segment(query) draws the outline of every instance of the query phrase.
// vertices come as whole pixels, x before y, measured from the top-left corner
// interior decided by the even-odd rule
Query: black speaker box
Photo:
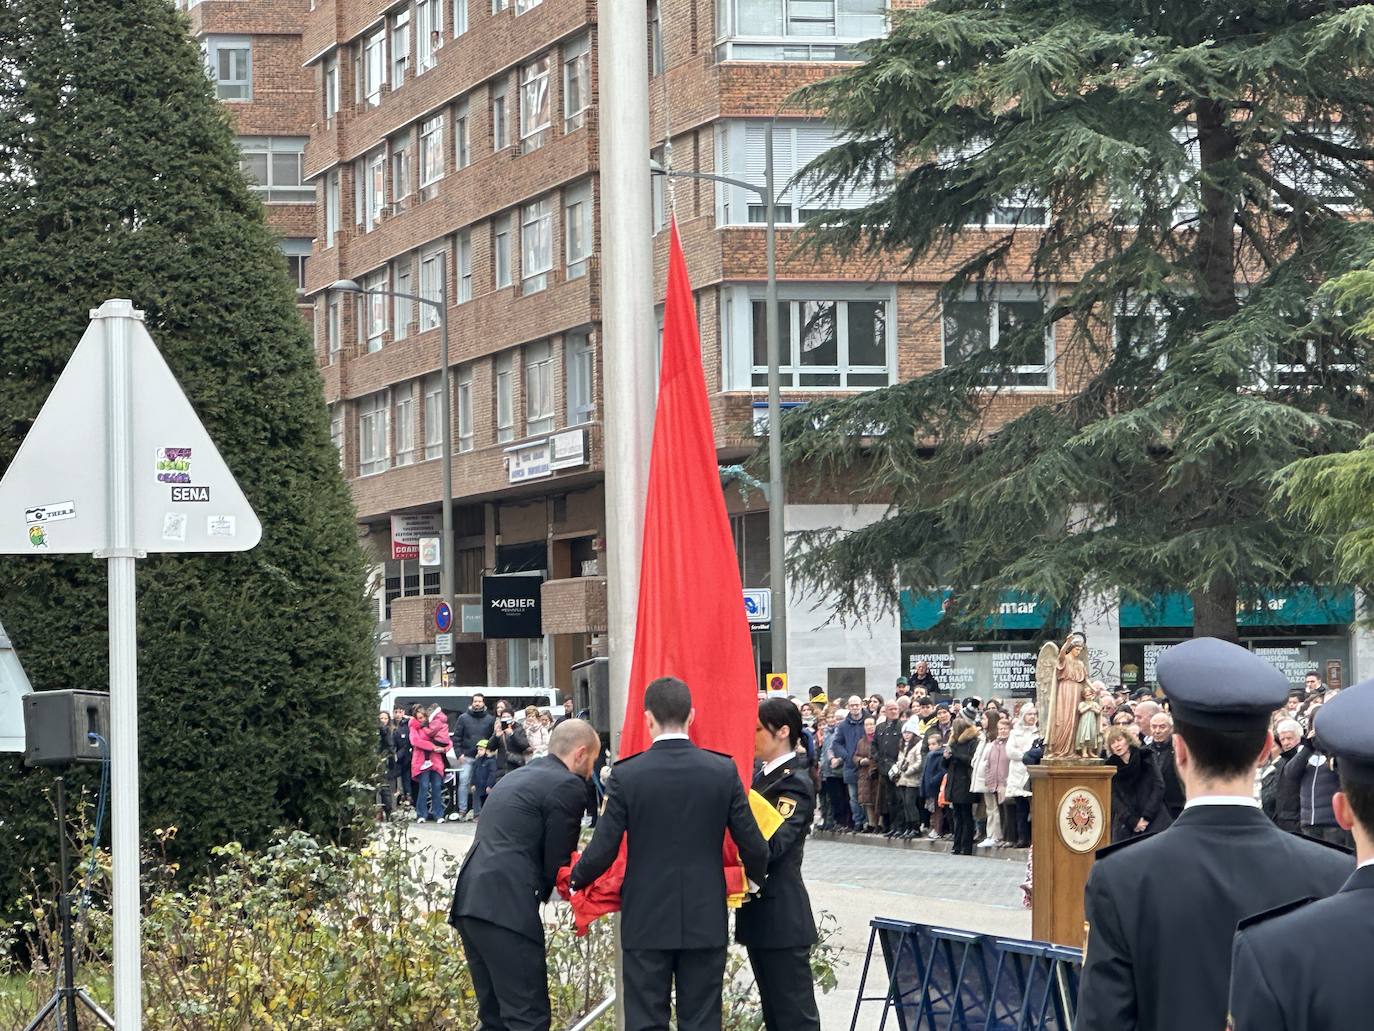
[[[62,766],[77,762],[99,762],[102,758],[100,746],[87,736],[92,732],[109,741],[109,693],[78,690],[36,691],[24,696],[23,707],[26,740],[25,763],[30,766]]]

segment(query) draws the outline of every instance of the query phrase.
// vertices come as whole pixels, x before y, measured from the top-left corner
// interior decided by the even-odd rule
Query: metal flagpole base
[[[101,1008],[88,994],[84,988],[59,988],[40,1010],[30,1023],[22,1031],[37,1031],[50,1016],[57,1015],[59,1031],[78,1031],[74,1028],[64,1029],[60,1014],[60,1007],[70,993],[99,1021],[106,1027],[112,1029],[116,1027],[114,1018]]]

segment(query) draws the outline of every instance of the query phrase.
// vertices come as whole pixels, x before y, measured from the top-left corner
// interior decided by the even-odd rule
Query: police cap
[[[1335,757],[1337,770],[1342,780],[1365,784],[1374,784],[1374,678],[1339,692],[1317,710],[1315,718],[1315,734],[1319,745],[1326,754]]]
[[[1169,701],[1175,718],[1187,724],[1218,731],[1262,730],[1267,727],[1271,714],[1284,705],[1289,693],[1289,681],[1274,667],[1242,646],[1214,638],[1202,637],[1181,643],[1166,650],[1157,661],[1157,678]]]

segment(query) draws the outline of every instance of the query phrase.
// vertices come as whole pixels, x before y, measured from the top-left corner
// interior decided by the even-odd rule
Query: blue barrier
[[[864,1003],[881,1002],[883,1006],[878,1031],[885,1031],[891,1015],[899,1031],[1071,1031],[1074,1020],[1082,951],[1042,942],[1004,938],[877,917],[871,921],[870,939],[849,1031],[857,1031],[860,1010]],[[865,995],[876,946],[886,973],[884,994]]]

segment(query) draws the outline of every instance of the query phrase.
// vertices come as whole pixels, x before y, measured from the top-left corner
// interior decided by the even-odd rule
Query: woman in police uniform
[[[743,904],[736,917],[736,941],[746,947],[759,990],[767,1031],[819,1031],[820,1026],[810,965],[811,948],[818,940],[808,895],[802,879],[803,846],[812,824],[815,805],[814,786],[796,749],[802,738],[802,721],[797,705],[785,698],[771,698],[759,704],[754,757],[763,764],[754,777],[752,788],[771,804],[785,820],[770,839],[767,878],[760,894]]]

